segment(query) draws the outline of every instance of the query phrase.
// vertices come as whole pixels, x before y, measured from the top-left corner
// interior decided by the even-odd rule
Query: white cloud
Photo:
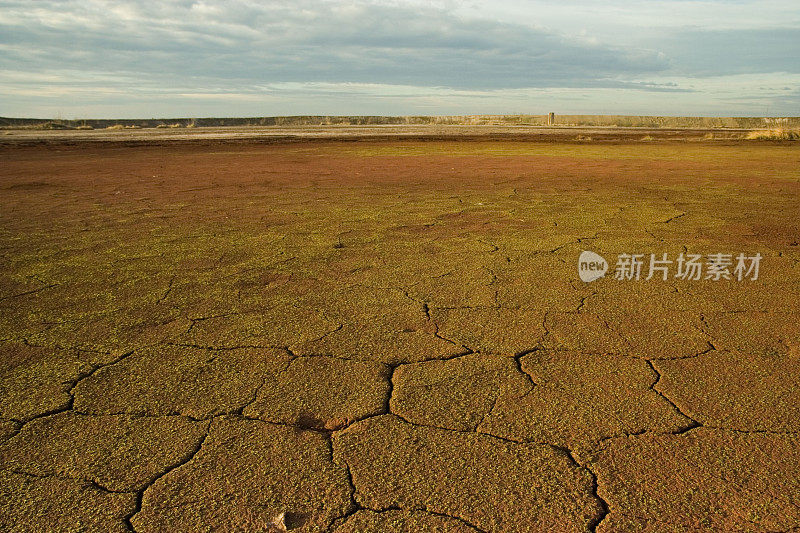
[[[799,114],[796,73],[800,71],[800,10],[795,1],[627,0],[570,0],[557,4],[535,0],[496,0],[492,2],[421,1],[279,1],[219,0],[160,2],[116,2],[100,0],[46,0],[38,2],[0,1],[0,115],[34,115],[61,106],[66,114],[87,114],[117,109],[116,116],[138,116],[160,108],[171,114],[207,115],[313,113],[369,114],[428,112],[528,112],[571,106],[570,112],[641,113],[645,104],[674,113],[690,112],[721,114],[762,113],[765,106],[775,113]],[[742,81],[749,74],[763,81],[758,87]],[[791,88],[776,95],[762,87],[787,86]]]

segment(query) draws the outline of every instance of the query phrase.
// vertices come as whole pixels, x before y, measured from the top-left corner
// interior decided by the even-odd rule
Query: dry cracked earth
[[[800,531],[800,249],[800,146],[762,142],[684,142],[658,139],[649,142],[379,141],[3,145],[0,149],[0,529],[12,531],[280,531],[275,518],[283,513],[289,531],[560,531]],[[613,262],[619,253],[762,253],[760,276],[754,281],[613,280],[611,275],[587,285],[578,279],[577,258],[582,250],[593,250]]]

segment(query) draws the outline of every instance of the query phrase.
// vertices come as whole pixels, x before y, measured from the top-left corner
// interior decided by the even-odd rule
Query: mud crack
[[[655,374],[656,378],[654,382],[648,388],[658,395],[672,407],[676,412],[689,421],[685,426],[673,432],[673,434],[678,435],[685,433],[691,430],[702,426],[702,424],[687,414],[672,400],[656,387],[657,386],[662,376],[651,360],[645,358],[645,361],[652,372]]]

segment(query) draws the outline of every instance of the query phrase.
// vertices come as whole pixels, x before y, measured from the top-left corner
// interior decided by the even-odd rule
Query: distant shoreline
[[[482,125],[425,124],[419,125],[403,124],[399,125],[248,126],[219,126],[152,128],[118,126],[110,128],[60,128],[46,129],[33,127],[7,128],[0,132],[0,146],[100,144],[107,145],[154,145],[250,143],[273,144],[287,143],[417,141],[434,142],[441,141],[578,143],[727,142],[736,143],[762,140],[796,142],[800,137],[796,129],[768,127],[744,128],[708,128],[591,126]]]
[[[695,117],[624,115],[555,115],[549,123],[547,114],[537,115],[464,115],[442,116],[326,116],[322,115],[231,118],[161,118],[139,119],[76,119],[0,118],[0,129],[69,130],[90,130],[114,128],[123,129],[152,128],[167,129],[223,127],[319,127],[342,126],[517,126],[540,127],[615,127],[632,128],[733,129],[800,128],[800,117]]]

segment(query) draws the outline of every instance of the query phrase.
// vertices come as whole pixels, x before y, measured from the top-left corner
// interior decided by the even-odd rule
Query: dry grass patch
[[[752,131],[746,135],[746,139],[759,140],[800,140],[800,130],[794,130],[778,128],[779,129],[759,130]]]

